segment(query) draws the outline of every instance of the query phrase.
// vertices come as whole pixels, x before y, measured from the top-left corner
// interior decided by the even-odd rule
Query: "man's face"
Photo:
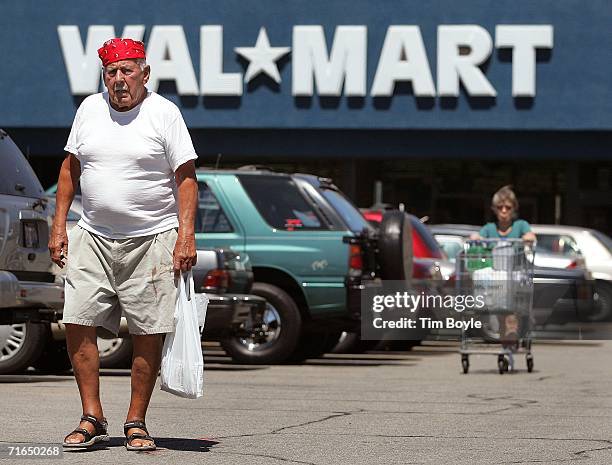
[[[104,82],[108,90],[110,102],[114,108],[120,111],[127,111],[139,104],[143,99],[147,91],[145,85],[148,81],[149,77],[150,69],[148,65],[143,68],[133,59],[128,59],[112,63],[105,67],[103,72]]]

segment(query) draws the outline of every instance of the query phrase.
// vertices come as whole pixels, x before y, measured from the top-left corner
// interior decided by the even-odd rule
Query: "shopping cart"
[[[497,355],[499,374],[514,370],[514,356],[518,353],[525,353],[528,373],[533,371],[534,359],[531,349],[532,342],[531,337],[533,289],[533,260],[535,251],[530,244],[518,239],[482,239],[466,241],[463,250],[458,253],[456,265],[457,292],[466,295],[472,295],[478,304],[472,309],[467,309],[460,314],[464,321],[471,320],[480,322],[481,328],[462,329],[460,354],[464,374],[469,372],[469,356],[474,354]]]

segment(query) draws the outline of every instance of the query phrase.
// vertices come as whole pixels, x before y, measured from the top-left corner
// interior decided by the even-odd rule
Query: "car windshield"
[[[592,232],[595,237],[601,242],[608,251],[611,255],[612,253],[612,238],[611,238],[607,235],[606,234],[599,231],[593,230]]]
[[[342,193],[337,190],[323,187],[321,190],[326,200],[332,205],[334,209],[342,218],[346,223],[350,230],[357,233],[363,231],[364,229],[368,230],[370,229],[370,225],[360,212]]]
[[[328,226],[302,194],[291,178],[282,176],[269,176],[239,175],[239,180],[261,215],[271,227],[288,231],[323,229],[329,229]]]

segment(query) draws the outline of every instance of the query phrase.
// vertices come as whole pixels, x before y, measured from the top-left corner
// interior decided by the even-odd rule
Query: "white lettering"
[[[328,58],[324,32],[322,26],[295,26],[293,30],[293,49],[292,92],[294,96],[313,96],[315,82],[319,96],[341,96],[344,83],[344,94],[348,96],[366,96],[367,30],[366,26],[338,26],[335,32],[332,48]]]
[[[151,68],[151,75],[147,87],[153,91],[157,91],[160,80],[175,80],[178,94],[183,95],[198,95],[199,91],[196,77],[183,28],[184,27],[176,25],[153,26],[147,45],[147,61]]]
[[[490,57],[492,50],[492,40],[488,32],[480,26],[474,25],[440,25],[438,29],[438,50],[437,65],[438,95],[442,96],[455,97],[459,96],[460,81],[469,95],[494,97],[498,94],[485,76],[479,66]]]
[[[384,96],[392,96],[394,91],[395,83],[399,81],[412,81],[414,95],[418,97],[434,97],[436,92],[420,30],[418,26],[390,26],[387,31],[370,94],[375,97]]]
[[[553,29],[552,25],[498,25],[496,28],[495,39],[497,48],[512,48],[512,95],[515,97],[534,97],[536,94],[536,48],[553,48]]]
[[[460,329],[466,331],[470,329],[482,329],[482,321],[476,320],[472,318],[465,320],[461,320],[450,318],[446,318],[446,329]]]
[[[200,63],[200,87],[202,95],[223,96],[241,96],[243,91],[242,73],[223,73],[223,28],[219,25],[212,25],[210,26],[201,26],[200,31],[200,44],[201,48]]]

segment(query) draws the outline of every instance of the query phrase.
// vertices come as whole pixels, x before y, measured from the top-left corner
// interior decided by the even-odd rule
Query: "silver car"
[[[55,320],[63,305],[63,281],[52,273],[52,264],[47,246],[50,222],[47,201],[40,182],[22,153],[6,133],[0,128],[0,374],[19,371],[29,366],[41,356],[48,338],[49,322]]]
[[[587,228],[556,225],[537,225],[530,225],[537,238],[538,250],[545,250],[551,255],[559,256],[559,268],[585,267],[595,280],[595,287],[598,303],[598,312],[592,320],[608,320],[612,315],[612,239],[602,232]]]

